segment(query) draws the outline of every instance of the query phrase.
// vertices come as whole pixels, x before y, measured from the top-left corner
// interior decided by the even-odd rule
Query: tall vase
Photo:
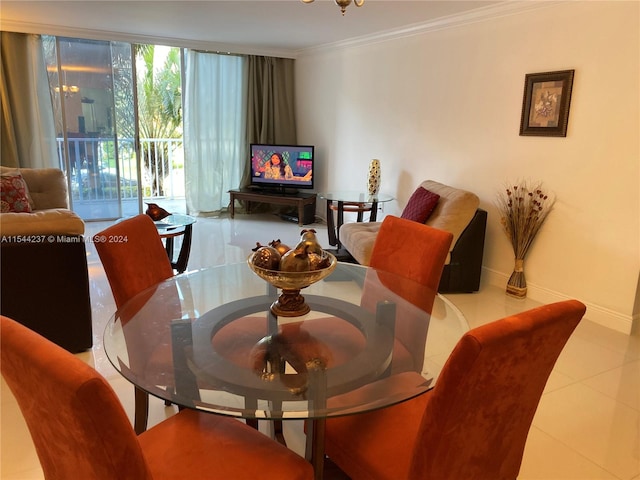
[[[378,159],[372,159],[369,166],[368,183],[368,191],[369,195],[375,195],[379,192],[380,186],[380,163]]]
[[[516,257],[515,261],[514,270],[509,279],[507,283],[506,292],[508,295],[513,296],[519,298],[525,298],[527,293],[527,289],[526,280],[524,272],[524,259],[517,259]]]

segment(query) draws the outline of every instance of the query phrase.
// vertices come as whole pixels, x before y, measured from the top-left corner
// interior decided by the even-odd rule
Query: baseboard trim
[[[632,334],[633,330],[634,320],[633,316],[623,314],[601,306],[581,300],[588,307],[584,318],[611,329],[627,334]],[[550,303],[567,300],[571,298],[564,294],[527,282],[527,297],[541,303]],[[482,279],[483,283],[502,288],[506,286],[509,276],[497,271],[484,267],[482,268]]]

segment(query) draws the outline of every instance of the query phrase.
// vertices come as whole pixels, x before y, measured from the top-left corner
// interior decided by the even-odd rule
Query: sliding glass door
[[[133,47],[127,43],[56,37],[42,37],[54,108],[58,141],[58,153],[69,180],[70,199],[73,210],[85,220],[113,219],[139,213],[141,209],[141,177],[137,153],[137,133],[135,109]]]

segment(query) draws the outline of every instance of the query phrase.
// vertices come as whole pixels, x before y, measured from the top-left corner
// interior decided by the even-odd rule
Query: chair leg
[[[284,436],[283,425],[282,420],[274,420],[273,422],[274,436],[276,441],[285,446],[286,446],[286,440]]]
[[[149,406],[149,398],[148,393],[136,387],[134,388],[135,398],[134,429],[136,434],[140,434],[147,430],[147,425]]]
[[[171,385],[167,385],[167,391],[171,391],[171,392],[175,393],[175,387]],[[164,402],[165,407],[168,407],[173,405],[171,401],[165,399]]]
[[[331,207],[333,202],[327,199],[326,215],[327,219],[327,228],[329,241],[329,245],[332,246],[338,245],[337,244],[336,230],[334,222],[333,211]]]

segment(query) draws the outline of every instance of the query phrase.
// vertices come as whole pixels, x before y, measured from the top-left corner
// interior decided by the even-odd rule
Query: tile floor
[[[588,321],[589,312],[567,344],[549,381],[531,429],[519,478],[523,480],[543,479],[554,480],[574,479],[627,480],[640,480],[640,337],[624,335]],[[228,218],[199,218],[194,228],[193,248],[189,264],[189,270],[232,262],[242,262],[257,242],[266,243],[276,238],[291,242],[298,238],[300,227],[269,214],[237,215],[233,221]],[[4,480],[27,480],[44,478],[27,429],[14,398],[2,381],[0,440],[1,445],[0,478]],[[128,414],[133,417],[133,389],[111,366],[102,349],[102,333],[106,322],[114,310],[114,302],[102,268],[93,246],[87,243],[94,322],[94,348],[77,356],[93,366],[108,379],[120,397]],[[479,293],[446,295],[461,310],[472,327],[535,306],[536,302],[506,297],[502,288],[483,284]],[[174,407],[165,407],[161,400],[151,399],[150,425],[174,413]],[[300,452],[302,442],[301,428],[293,422],[285,422],[287,439],[293,449]],[[105,227],[107,223],[88,223],[87,237]],[[320,223],[305,228],[316,228],[320,239],[326,239],[326,227]]]

